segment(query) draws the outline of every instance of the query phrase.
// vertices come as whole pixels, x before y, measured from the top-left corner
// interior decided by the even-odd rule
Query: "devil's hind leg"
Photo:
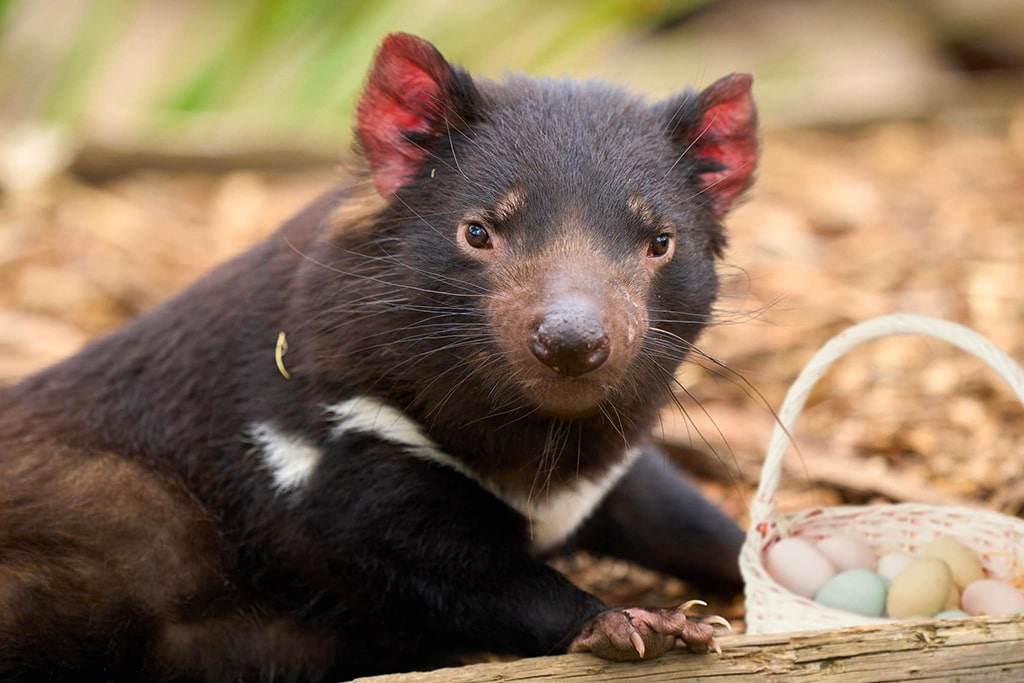
[[[179,488],[129,459],[38,442],[20,452],[8,444],[0,458],[0,679],[7,681],[70,680],[105,680],[138,677],[147,657],[153,631],[162,618],[187,599],[204,593],[217,565],[215,525]]]

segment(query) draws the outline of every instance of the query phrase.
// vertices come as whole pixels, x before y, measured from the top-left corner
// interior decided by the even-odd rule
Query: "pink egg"
[[[827,537],[821,540],[816,544],[819,551],[827,557],[840,572],[850,569],[865,569],[875,572],[878,561],[876,554],[866,542],[856,537],[837,535]]]
[[[802,538],[791,537],[780,540],[765,552],[765,565],[767,570],[778,583],[795,594],[812,599],[825,583],[838,573],[836,568],[829,559],[816,548],[814,544]]]
[[[1016,612],[1024,609],[1024,595],[1010,584],[996,579],[982,579],[971,583],[964,588],[961,598],[961,605],[963,610],[972,615],[989,614],[1007,614]]]

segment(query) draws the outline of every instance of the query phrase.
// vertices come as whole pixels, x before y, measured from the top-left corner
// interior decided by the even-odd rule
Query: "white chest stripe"
[[[369,397],[358,397],[328,407],[328,413],[337,421],[331,436],[338,438],[350,433],[367,433],[387,441],[405,446],[409,454],[446,466],[473,480],[521,514],[529,521],[532,544],[536,551],[549,550],[565,540],[590,514],[603,497],[626,472],[638,454],[636,449],[627,452],[626,457],[596,480],[580,478],[569,484],[530,497],[526,494],[503,490],[494,483],[478,475],[460,461],[444,452],[424,434],[420,426],[396,409]]]
[[[268,423],[256,423],[250,427],[249,433],[264,464],[271,473],[276,487],[282,491],[296,490],[303,486],[317,467],[322,457],[321,450],[300,437],[284,434]]]
[[[374,435],[382,440],[403,445],[414,455],[445,465],[458,471],[467,477],[474,478],[470,470],[457,460],[446,454],[425,435],[418,424],[393,407],[368,397],[357,397],[328,407],[327,410],[336,423],[330,434],[335,440],[349,433],[361,433]]]

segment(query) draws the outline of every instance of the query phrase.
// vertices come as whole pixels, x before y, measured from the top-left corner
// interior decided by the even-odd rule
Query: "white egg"
[[[891,582],[897,575],[905,569],[908,564],[913,561],[914,557],[908,553],[896,551],[880,556],[876,569],[877,573]]]

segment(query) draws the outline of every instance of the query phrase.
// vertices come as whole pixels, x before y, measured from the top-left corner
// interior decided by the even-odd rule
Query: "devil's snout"
[[[610,341],[604,325],[602,312],[598,306],[583,298],[576,297],[559,300],[552,303],[536,315],[531,332],[530,349],[538,360],[557,374],[568,377],[578,377],[595,370],[604,364],[610,354]]]

